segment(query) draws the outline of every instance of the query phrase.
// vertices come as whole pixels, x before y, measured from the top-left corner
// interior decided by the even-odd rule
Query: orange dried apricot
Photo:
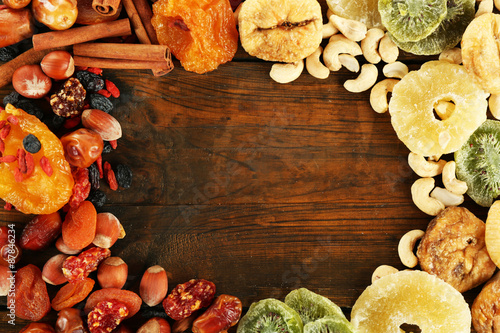
[[[67,203],[71,196],[74,183],[69,163],[65,159],[62,145],[59,139],[36,117],[28,114],[22,110],[8,104],[4,110],[0,109],[0,180],[0,198],[13,205],[18,210],[27,214],[50,214],[60,209]],[[35,153],[25,152],[23,145],[23,139],[29,134],[35,135],[41,144],[41,149]],[[51,167],[52,173],[48,172],[47,164]]]
[[[96,210],[93,204],[89,201],[83,201],[78,207],[72,208],[68,212],[62,225],[62,238],[65,244],[72,249],[77,250],[82,249],[91,244],[95,237],[97,216]]]
[[[238,33],[236,27],[236,23],[229,0],[182,0],[176,1],[160,0],[154,3],[152,23],[156,31],[160,44],[167,45],[172,53],[181,63],[185,70],[202,74],[216,69],[219,65],[230,61],[236,52],[238,44]]]

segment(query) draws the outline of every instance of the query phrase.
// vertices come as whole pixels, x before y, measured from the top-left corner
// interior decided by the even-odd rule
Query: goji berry
[[[85,66],[75,66],[75,71],[81,71],[86,70],[89,68]]]
[[[0,140],[0,156],[4,154],[3,153],[5,152],[5,144],[3,140],[1,138]]]
[[[118,98],[120,96],[120,92],[116,85],[113,82],[106,79],[105,80],[105,84],[106,88],[111,94],[114,98]]]
[[[0,139],[5,140],[9,134],[11,129],[11,126],[8,124],[6,124],[0,131]]]
[[[2,129],[5,125],[7,122],[7,120],[3,120],[1,121],[0,122],[0,129]]]
[[[12,210],[12,204],[8,203],[5,203],[4,209],[6,210],[10,210],[8,211]]]
[[[212,302],[215,294],[215,286],[212,282],[202,279],[197,280],[193,279],[185,283],[177,285],[162,303],[165,311],[168,316],[175,320],[180,320],[190,316],[195,311],[201,308],[206,307]]]
[[[12,116],[8,116],[7,119],[8,122],[14,125],[17,125],[19,123],[19,119],[15,116],[11,115]]]
[[[77,281],[74,283],[69,283],[64,286],[58,291],[51,304],[54,310],[59,311],[65,308],[69,308],[84,300],[90,293],[94,287],[95,281],[90,278],[84,278],[83,280]]]
[[[69,202],[70,207],[77,208],[88,196],[90,192],[91,188],[91,184],[89,178],[89,173],[88,169],[84,168],[73,168],[72,172],[74,180],[73,192]]]
[[[84,251],[77,256],[72,256],[67,258],[63,264],[63,275],[67,278],[69,282],[74,283],[83,280],[92,272],[96,270],[99,264],[106,258],[110,257],[111,253],[109,249],[106,249],[97,247],[93,247],[88,250]]]
[[[42,156],[40,160],[40,166],[47,176],[51,177],[53,173],[53,169],[52,168],[49,160],[46,156]]]
[[[119,325],[123,319],[127,317],[129,313],[129,311],[126,306],[122,303],[118,301],[114,300],[106,300],[98,303],[92,311],[88,315],[88,325],[90,333],[109,333]]]
[[[23,148],[18,148],[17,153],[17,159],[19,170],[22,172],[20,173],[26,174],[27,170],[26,159],[26,153]]]
[[[103,71],[102,69],[95,67],[88,67],[86,70],[89,72],[99,75],[101,75]]]
[[[109,142],[112,148],[115,149],[117,148],[117,140],[110,140]]]
[[[9,293],[8,298],[8,304],[15,304],[15,310],[16,316],[22,319],[33,321],[41,320],[44,316],[50,312],[50,301],[45,282],[43,281],[41,272],[39,268],[31,264],[30,264],[20,269],[19,269],[15,275],[15,293]]]
[[[60,215],[57,211],[51,214],[39,215],[37,216],[30,221],[23,230],[20,240],[20,246],[24,249],[35,250],[41,250],[45,248],[58,237],[61,232],[62,226],[62,220]]]
[[[27,176],[31,175],[34,171],[34,166],[35,168],[33,156],[29,153],[26,153],[25,161],[26,165],[26,174]]]
[[[109,162],[105,161],[104,164],[104,176],[106,177],[106,181],[107,181],[110,187],[110,189],[115,190],[119,189],[118,188],[118,182],[117,182],[115,174]]]
[[[102,89],[98,91],[97,92],[97,93],[105,97],[109,98],[111,95],[111,94],[108,90]]]
[[[62,226],[62,238],[65,244],[70,248],[77,250],[82,249],[91,244],[95,236],[97,215],[95,208],[90,201],[83,201],[78,207],[72,208],[69,211],[66,216]]]
[[[22,173],[19,168],[20,167],[15,167],[17,168],[13,168],[13,172],[15,181],[18,183],[19,183],[23,181],[23,177]]]
[[[85,305],[84,310],[85,313],[88,313],[95,308],[95,307],[99,302],[107,300],[115,300],[126,305],[126,306],[129,311],[127,318],[134,316],[141,308],[142,300],[137,294],[131,291],[114,288],[105,288],[93,292],[88,298]]]
[[[5,155],[7,156],[0,157],[0,162],[9,163],[11,163],[17,160],[17,157],[13,155]]]
[[[79,116],[75,117],[66,119],[63,125],[64,128],[69,129],[73,128],[79,125],[81,121],[81,117]]]
[[[219,296],[209,308],[199,317],[194,321],[192,329],[193,333],[219,333],[225,331],[236,324],[239,320],[242,312],[242,303],[237,297],[223,294]]]
[[[100,178],[102,179],[104,176],[102,161],[102,155],[100,155],[96,161],[97,166],[99,171]]]

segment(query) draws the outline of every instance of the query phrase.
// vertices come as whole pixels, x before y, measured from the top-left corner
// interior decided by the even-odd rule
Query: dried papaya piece
[[[214,70],[220,65],[231,60],[236,52],[238,44],[238,33],[236,27],[236,23],[229,0],[180,0],[176,1],[160,0],[154,3],[152,23],[156,31],[160,44],[167,45],[172,53],[181,63],[185,70],[201,74]]]
[[[50,214],[60,209],[67,203],[71,196],[74,183],[69,163],[65,160],[63,148],[59,139],[36,117],[28,114],[22,110],[8,104],[4,110],[0,109],[0,144],[2,148],[0,159],[0,198],[13,205],[18,210],[27,214]],[[37,153],[27,153],[19,154],[19,152],[24,152],[23,139],[30,134],[34,135],[41,142],[41,148]],[[47,172],[47,162],[53,171],[50,177]],[[28,159],[24,158],[27,154],[32,156]]]

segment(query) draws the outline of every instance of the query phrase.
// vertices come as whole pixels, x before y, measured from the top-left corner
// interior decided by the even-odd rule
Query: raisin
[[[21,96],[18,92],[14,91],[13,91],[7,95],[3,98],[3,103],[5,107],[7,104],[11,104],[15,106],[17,106],[16,105],[21,97]]]
[[[0,61],[5,62],[7,62],[14,59],[19,53],[18,49],[15,47],[11,45],[12,46],[8,46],[1,48],[0,49]]]
[[[76,78],[80,81],[85,89],[90,92],[96,92],[104,88],[105,87],[105,83],[103,78],[99,75],[92,73],[88,71],[80,71],[76,73]]]
[[[29,134],[23,138],[23,146],[26,151],[33,154],[37,153],[41,148],[41,144],[37,137],[33,134]]]
[[[17,108],[21,109],[27,113],[36,117],[41,120],[43,119],[44,114],[42,110],[40,108],[35,102],[31,100],[21,96],[18,101],[16,105],[15,103],[16,108]]]
[[[210,305],[214,297],[216,289],[214,284],[212,282],[202,279],[197,280],[193,279],[185,283],[176,286],[163,302],[163,306],[165,311],[168,316],[175,320],[180,320],[190,316],[193,312]]]
[[[46,118],[44,119],[44,123],[48,126],[51,131],[54,132],[58,130],[62,127],[65,122],[66,118],[64,117],[62,117],[54,113],[52,117],[48,119]]]
[[[105,300],[98,303],[95,307],[88,315],[88,325],[90,333],[106,333],[110,332],[118,326],[124,318],[128,316],[129,312],[125,304],[115,300]]]
[[[95,162],[88,167],[90,184],[91,184],[91,190],[98,190],[100,187],[100,174],[99,169],[96,163]]]
[[[63,273],[70,283],[74,283],[85,280],[90,273],[96,270],[99,264],[106,258],[110,257],[111,253],[109,249],[95,247],[88,250],[84,251],[77,256],[71,256],[67,258],[63,264]]]
[[[110,113],[113,109],[114,107],[111,101],[107,98],[106,97],[96,93],[94,94],[90,94],[89,99],[89,104],[91,109],[98,109],[107,113]]]
[[[52,107],[53,112],[59,116],[68,117],[76,116],[80,114],[83,110],[84,102],[86,95],[86,91],[83,86],[78,79],[74,78],[69,78],[58,92],[50,97],[50,103]]]
[[[133,174],[129,166],[122,164],[120,164],[116,166],[115,174],[118,185],[124,188],[130,188],[132,181]]]
[[[105,193],[99,190],[93,190],[95,191],[91,191],[87,199],[89,201],[94,204],[95,207],[103,207],[106,202],[107,198]]]
[[[109,141],[104,141],[104,144],[102,153],[105,154],[109,153],[113,151],[113,149]]]

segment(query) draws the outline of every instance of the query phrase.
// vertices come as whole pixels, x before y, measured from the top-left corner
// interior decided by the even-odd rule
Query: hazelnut
[[[96,234],[92,244],[102,248],[110,248],[117,240],[121,236],[123,228],[117,217],[110,213],[106,212],[97,214],[96,229]]]
[[[73,74],[75,69],[74,62],[73,58],[69,52],[61,50],[53,51],[44,56],[40,64],[42,71],[49,77],[56,80],[61,80],[69,78]]]
[[[64,283],[68,281],[67,278],[63,275],[62,266],[68,255],[64,254],[57,254],[49,259],[45,264],[42,271],[42,279],[47,283],[53,285],[59,285]]]
[[[0,296],[7,296],[9,292],[10,288],[10,281],[7,279],[11,277],[11,275],[9,272],[9,268],[5,266],[0,266]]]
[[[99,283],[102,288],[116,288],[121,289],[126,282],[128,274],[128,265],[119,257],[109,257],[100,264],[98,268],[97,274],[97,278]]]
[[[158,317],[154,317],[150,319],[137,330],[137,333],[170,333],[171,331],[169,323],[165,319]]]
[[[69,247],[65,244],[62,238],[63,237],[59,237],[56,242],[55,245],[58,250],[64,254],[73,255],[77,254],[81,252],[81,250],[76,250]]]
[[[166,271],[159,265],[155,265],[147,269],[142,278],[140,284],[140,295],[143,301],[150,307],[158,305],[166,296],[168,288],[168,279]]]

